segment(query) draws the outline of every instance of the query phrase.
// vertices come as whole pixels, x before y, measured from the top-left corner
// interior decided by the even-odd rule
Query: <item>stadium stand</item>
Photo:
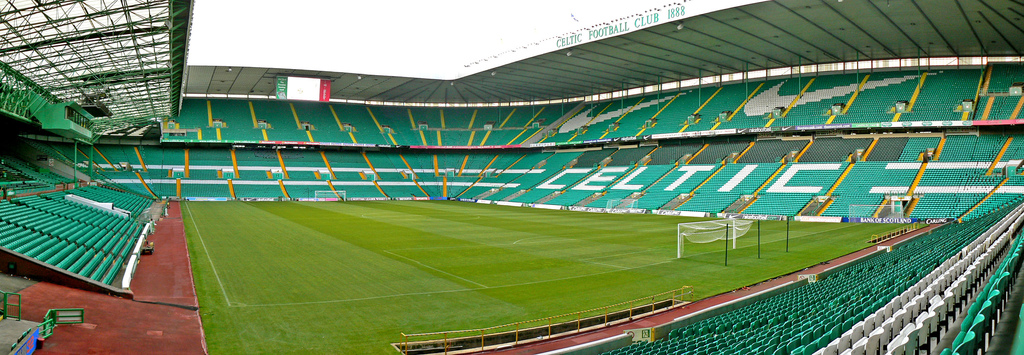
[[[858,150],[866,150],[873,140],[865,138],[820,138],[814,140],[801,156],[797,158],[799,162],[829,162],[848,161],[850,156]]]
[[[7,201],[0,202],[0,218],[3,237],[0,242],[3,247],[53,266],[95,281],[110,285],[114,282],[143,228],[136,218],[151,206],[152,200],[135,195],[100,187],[91,186],[71,190],[17,198]],[[107,210],[65,198],[66,195],[76,195],[94,202],[109,203],[123,212]]]
[[[788,154],[801,151],[809,142],[806,140],[778,140],[771,139],[767,140],[759,140],[747,151],[734,162],[739,163],[764,163],[779,162]]]
[[[646,209],[671,209],[711,213],[729,212],[798,215],[814,196],[827,196],[825,205],[813,213],[825,216],[850,216],[852,208],[867,216],[877,215],[859,210],[883,204],[888,196],[912,196],[904,202],[904,214],[914,218],[973,218],[1018,195],[1016,177],[1004,179],[1002,167],[1012,160],[1024,158],[1024,140],[1014,135],[981,134],[947,135],[921,134],[858,136],[779,139],[710,138],[660,142],[660,146],[609,147],[584,151],[520,152],[399,150],[362,152],[350,150],[280,150],[201,148],[182,149],[147,146],[131,147],[97,146],[113,164],[100,164],[107,182],[142,195],[179,196],[186,197],[249,198],[314,198],[317,191],[344,190],[348,197],[363,198],[394,197],[453,197],[607,208],[612,200]],[[785,181],[787,187],[817,187],[816,192],[792,191],[777,192],[773,187],[785,172],[807,163],[835,163],[839,168],[812,179],[800,173]],[[941,156],[920,170],[924,152],[937,152],[942,144]],[[850,161],[859,150],[868,157],[865,161]],[[53,144],[49,151],[71,150],[66,146]]]
[[[925,84],[921,88],[920,93],[910,112],[901,114],[900,121],[932,120],[960,120],[967,119],[970,114],[956,111],[962,100],[975,98],[980,79],[983,74],[983,70],[967,69],[959,69],[957,70],[938,70],[926,72]]]
[[[654,165],[658,165],[673,164],[689,156],[691,156],[700,150],[702,146],[694,144],[689,144],[685,145],[662,145],[655,151],[650,154],[651,160],[649,164]]]
[[[687,164],[714,164],[719,163],[728,158],[733,154],[739,154],[749,147],[751,141],[741,141],[736,142],[728,141],[713,142],[708,144],[694,155],[694,156]]]
[[[997,63],[992,65],[991,77],[988,86],[988,93],[1007,93],[1012,84],[1020,82],[1024,82],[1024,66],[1018,63],[1014,64],[1004,63]]]
[[[908,137],[893,137],[891,138],[878,138],[873,147],[869,147],[870,151],[866,151],[863,153],[868,154],[865,160],[870,161],[897,161],[900,157],[905,149],[909,139]]]
[[[936,149],[941,139],[940,137],[910,137],[904,146],[903,150],[899,157],[898,161],[903,161],[910,162],[922,160],[922,154],[926,152],[929,149]],[[874,160],[869,157],[869,160]]]
[[[564,142],[685,131],[791,125],[965,119],[956,109],[963,99],[974,99],[982,71],[974,69],[945,69],[928,71],[884,71],[822,75],[721,85],[590,103],[556,128],[552,135],[541,137],[539,142]],[[203,131],[203,141],[303,141],[405,145],[460,146],[520,144],[544,129],[545,125],[572,111],[572,104],[506,108],[449,108],[401,107],[219,99],[185,99],[180,116],[173,119],[177,127],[188,131],[183,138],[164,134],[164,140],[199,139],[192,131]],[[990,106],[987,99],[981,101],[975,110],[978,120],[988,107],[992,111],[986,119],[1009,118],[1018,102],[1012,97],[998,96]],[[991,85],[998,86],[1013,81],[1020,65],[995,65]],[[910,101],[910,112],[896,114],[894,107],[897,101]],[[838,116],[828,112],[833,104],[847,105]],[[784,117],[772,117],[774,107],[786,107]],[[689,114],[700,114],[697,122],[688,122]],[[215,119],[223,122],[220,128],[213,127]],[[303,121],[312,126],[307,134]],[[531,124],[544,122],[534,129]]]

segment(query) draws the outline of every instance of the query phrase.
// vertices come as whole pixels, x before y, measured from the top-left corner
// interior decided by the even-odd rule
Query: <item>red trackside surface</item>
[[[199,312],[177,307],[139,302],[40,282],[21,291],[24,305],[23,318],[41,322],[47,310],[54,308],[85,308],[85,325],[59,325],[37,353],[44,354],[206,354],[205,343]],[[180,208],[177,202],[169,202],[168,215],[159,221],[155,233],[148,238],[155,243],[155,254],[142,256],[131,285],[136,300],[168,303],[190,306],[198,306],[193,282]]]

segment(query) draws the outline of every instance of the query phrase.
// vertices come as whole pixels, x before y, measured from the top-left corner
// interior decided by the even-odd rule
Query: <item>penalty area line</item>
[[[468,282],[483,288],[490,288],[487,286],[479,283],[459,276],[453,274],[430,266],[416,260],[394,253],[387,250],[383,250],[384,252],[395,256],[415,263],[422,266],[430,269],[444,274],[458,279],[464,281]]]
[[[232,306],[232,304],[228,297],[226,290],[223,284],[210,254],[203,238],[202,237],[195,219],[188,204],[184,203],[185,206],[191,219],[195,230],[210,264],[216,279],[228,306]]]

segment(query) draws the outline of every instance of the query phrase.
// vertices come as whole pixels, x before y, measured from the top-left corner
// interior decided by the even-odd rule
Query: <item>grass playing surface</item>
[[[897,228],[893,225],[810,223],[791,222],[790,252],[785,252],[786,222],[761,222],[761,259],[757,258],[756,226],[738,240],[738,249],[729,250],[729,266],[723,266],[725,241],[705,244],[687,243],[684,259],[676,259],[676,224],[699,219],[667,216],[599,214],[437,201],[389,202],[190,202],[182,205],[203,324],[210,353],[301,352],[367,354],[396,353],[389,343],[401,340],[400,332],[412,333],[479,328],[563,314],[647,296],[691,285],[699,299],[792,272],[867,247],[870,236]]]

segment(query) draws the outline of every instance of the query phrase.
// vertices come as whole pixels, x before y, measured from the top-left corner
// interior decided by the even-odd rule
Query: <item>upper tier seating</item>
[[[989,81],[988,92],[993,93],[1007,93],[1012,83],[1024,82],[1024,64],[1019,63],[1007,64],[998,63],[992,65],[992,72]]]
[[[964,99],[974,99],[984,70],[978,69],[966,69],[960,70],[942,69],[928,71],[927,76],[911,112],[902,114],[899,121],[946,120],[963,120],[963,113],[954,111]]]
[[[448,108],[400,107],[386,107],[312,102],[220,100],[206,100],[190,99],[184,101],[179,116],[174,118],[177,128],[200,130],[203,140],[242,141],[299,141],[414,145],[503,145],[520,143],[528,138],[527,131],[537,132],[529,126],[533,123],[549,124],[565,114],[574,104],[527,107]],[[188,132],[185,138],[198,140],[200,132]],[[259,121],[266,121],[266,129],[259,128]],[[427,130],[420,131],[420,122],[427,124]],[[217,129],[213,120],[220,120],[222,126]],[[385,133],[383,126],[390,127],[392,134]],[[312,127],[307,131],[303,123],[307,123]],[[165,139],[175,139],[165,135]]]
[[[765,81],[730,83],[719,86],[693,88],[587,103],[569,119],[557,127],[552,136],[536,137],[540,142],[551,143],[688,131],[833,123],[890,122],[896,117],[892,109],[897,101],[910,100],[923,75],[925,79],[911,112],[900,115],[899,121],[961,120],[964,114],[954,111],[963,99],[975,99],[983,69],[934,69],[927,72],[909,71],[885,71],[818,75],[795,78],[772,78]],[[578,103],[518,107],[448,108],[381,106],[268,100],[252,101],[225,99],[185,99],[178,117],[172,118],[177,127],[188,130],[184,138],[208,141],[258,140],[331,142],[403,145],[434,145],[467,146],[521,144],[575,108]],[[994,119],[1010,114],[1014,101],[1000,97]],[[828,110],[835,103],[850,104],[844,114],[832,117]],[[788,108],[785,117],[769,117],[776,106]],[[218,134],[211,118],[224,122]],[[700,121],[689,123],[687,117],[699,113]],[[267,121],[268,129],[257,128],[258,121]],[[722,119],[718,117],[724,112],[733,112]],[[312,127],[307,133],[303,121]],[[181,139],[165,135],[166,140]],[[1013,77],[1009,74],[992,78]],[[806,85],[807,90],[797,98]],[[391,133],[384,132],[385,125]]]

